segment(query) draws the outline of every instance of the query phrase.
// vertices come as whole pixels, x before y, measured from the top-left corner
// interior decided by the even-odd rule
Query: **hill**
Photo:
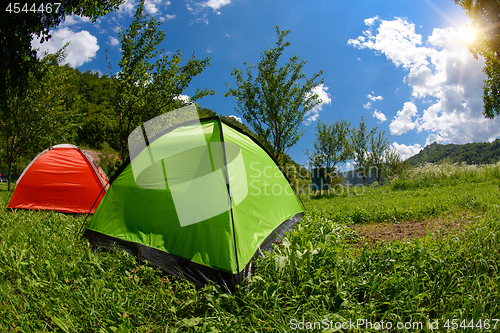
[[[426,163],[448,163],[485,164],[493,164],[500,161],[500,138],[491,143],[469,143],[460,145],[458,144],[446,144],[446,145],[434,143],[425,147],[417,154],[406,160],[409,164],[414,166]]]

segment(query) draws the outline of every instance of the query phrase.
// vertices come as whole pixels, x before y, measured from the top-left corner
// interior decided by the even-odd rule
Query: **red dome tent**
[[[105,174],[89,155],[74,145],[66,144],[60,144],[47,149],[34,158],[24,170],[19,178],[8,208],[19,209],[52,210],[70,213],[88,213],[92,207],[92,214],[101,200],[108,186],[108,180]]]

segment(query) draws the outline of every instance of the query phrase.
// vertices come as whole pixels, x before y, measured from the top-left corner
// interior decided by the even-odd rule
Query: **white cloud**
[[[326,90],[330,89],[322,84],[312,89],[310,94],[316,94],[321,101],[321,103],[317,105],[312,109],[307,112],[304,116],[304,124],[308,126],[311,122],[316,121],[319,117],[319,111],[321,111],[323,107],[323,105],[327,104],[330,105],[331,103],[331,99],[330,94],[326,92],[328,91]]]
[[[416,124],[412,118],[417,116],[417,108],[413,102],[405,102],[402,110],[399,110],[389,126],[392,135],[400,135],[406,132],[415,128]]]
[[[355,167],[355,166],[354,162],[349,161],[344,164],[340,164],[338,167],[340,172],[345,172],[352,171]]]
[[[399,144],[395,141],[392,145],[392,148],[399,153],[402,159],[405,160],[414,155],[418,154],[422,148],[420,144],[408,145],[403,144]]]
[[[398,135],[411,130],[428,132],[427,143],[437,142],[442,143],[459,143],[491,141],[500,136],[500,128],[496,124],[497,120],[486,120],[482,114],[482,87],[485,76],[482,71],[484,59],[475,59],[462,42],[460,31],[452,28],[439,29],[435,28],[424,44],[422,36],[415,31],[415,25],[402,18],[396,18],[391,21],[381,20],[377,16],[364,21],[368,28],[359,38],[349,40],[347,44],[362,49],[370,49],[392,61],[398,67],[402,67],[408,73],[403,82],[412,89],[411,102],[407,102],[394,118],[390,125],[391,133]],[[426,105],[421,115],[417,114],[415,105],[420,102]]]
[[[363,108],[367,109],[371,109],[372,105],[372,103],[378,101],[382,101],[383,99],[383,97],[381,96],[374,96],[370,94],[369,94],[366,96],[370,101],[365,104],[363,104]],[[372,94],[374,93],[373,91]]]
[[[386,121],[387,119],[384,113],[380,112],[376,108],[372,114],[373,117],[379,120],[380,123]]]
[[[59,25],[59,28],[67,27],[68,26],[82,24],[91,23],[91,19],[87,17],[81,17],[76,15],[73,15],[65,17],[64,21]]]
[[[55,53],[68,42],[72,42],[71,43],[66,50],[67,55],[64,63],[68,63],[73,67],[78,67],[87,62],[90,62],[100,48],[97,41],[97,38],[85,30],[79,32],[75,32],[66,27],[59,29],[52,32],[52,38],[47,42],[41,43],[37,40],[32,40],[32,48],[39,48],[39,55],[44,52]]]
[[[198,15],[201,14],[201,16],[195,19],[194,22],[198,23],[202,22],[208,25],[209,23],[207,16],[206,10],[211,9],[218,15],[222,13],[218,10],[223,7],[230,4],[232,0],[211,0],[201,1],[188,0],[189,4],[186,4],[186,8],[194,15]]]
[[[360,36],[356,39],[350,39],[347,45],[352,45],[361,49],[369,48],[382,53],[397,66],[401,66],[406,69],[415,66],[419,66],[428,63],[426,59],[428,55],[428,48],[418,46],[422,44],[422,39],[421,35],[415,33],[415,29],[414,25],[400,18],[390,21],[381,20],[376,17],[370,19],[369,29],[363,32],[364,36]],[[375,23],[380,22],[380,27],[376,30],[377,34],[373,35]]]
[[[119,8],[117,12],[120,15],[127,15],[131,17],[134,15],[138,4],[135,0],[126,0]]]
[[[120,44],[120,42],[117,38],[110,36],[109,37],[109,43],[111,46],[115,46],[119,44]]]
[[[209,0],[202,4],[204,7],[208,7],[214,9],[212,10],[216,11],[222,7],[231,3],[231,0]]]
[[[239,123],[243,123],[242,122],[241,118],[233,115],[229,115],[228,117],[233,118],[239,122]]]
[[[372,101],[375,102],[375,101],[379,101],[383,100],[383,97],[381,96],[373,96],[370,94],[368,94],[367,97],[368,98]]]
[[[159,5],[161,5],[163,1],[161,0],[146,0],[144,3],[144,7],[145,11],[152,15],[159,14],[160,12]],[[170,5],[170,3],[168,0],[167,2],[163,4],[166,6]]]
[[[149,14],[154,16],[162,14],[162,7],[166,8],[172,3],[170,1],[158,0],[145,0],[144,5],[144,11]],[[127,15],[131,17],[135,14],[139,2],[135,0],[126,0],[119,8],[117,12],[120,15]],[[167,19],[170,19],[172,15],[166,15]],[[165,20],[165,17],[160,17],[160,20]]]
[[[370,26],[372,26],[378,18],[378,16],[374,16],[376,17],[365,19],[364,21],[365,25]]]
[[[212,53],[213,51],[212,52],[212,47],[209,47],[207,50],[208,53]]]

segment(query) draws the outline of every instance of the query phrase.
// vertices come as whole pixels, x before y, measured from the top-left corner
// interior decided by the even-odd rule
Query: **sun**
[[[468,25],[464,25],[459,31],[460,35],[462,41],[468,45],[472,45],[475,40],[477,33],[477,32],[475,29]]]

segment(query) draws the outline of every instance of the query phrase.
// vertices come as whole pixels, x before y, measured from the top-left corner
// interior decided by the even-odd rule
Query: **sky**
[[[500,136],[500,130],[496,120],[486,120],[482,114],[483,59],[474,59],[465,45],[470,35],[466,25],[469,21],[462,8],[451,0],[365,0],[343,1],[321,0],[308,1],[284,0],[146,0],[145,9],[151,16],[160,21],[166,36],[161,46],[165,55],[170,55],[180,48],[185,63],[193,52],[198,59],[211,58],[211,65],[193,81],[184,94],[190,96],[198,89],[209,88],[215,91],[216,95],[199,100],[199,105],[213,110],[219,114],[241,116],[235,111],[236,103],[234,97],[223,97],[228,90],[227,84],[235,88],[235,79],[231,75],[232,68],[245,69],[244,63],[258,63],[262,51],[274,47],[277,40],[275,26],[291,31],[286,40],[291,43],[282,56],[283,63],[294,55],[307,61],[303,71],[309,77],[323,69],[324,84],[312,89],[322,100],[321,104],[307,114],[301,127],[307,133],[287,152],[297,163],[304,164],[308,161],[304,151],[311,148],[318,121],[332,123],[337,119],[345,119],[357,127],[363,115],[368,128],[377,127],[390,137],[391,145],[404,159],[416,154],[427,145],[435,142],[443,144],[493,141]],[[55,52],[69,40],[66,62],[82,71],[90,70],[102,74],[115,74],[119,71],[118,62],[121,56],[119,30],[129,27],[139,1],[127,0],[117,11],[104,16],[94,23],[87,19],[74,16],[67,18],[52,34],[52,39],[42,44],[35,40],[31,45],[43,51]],[[112,66],[109,70],[106,53]],[[349,162],[344,168],[351,168]]]

